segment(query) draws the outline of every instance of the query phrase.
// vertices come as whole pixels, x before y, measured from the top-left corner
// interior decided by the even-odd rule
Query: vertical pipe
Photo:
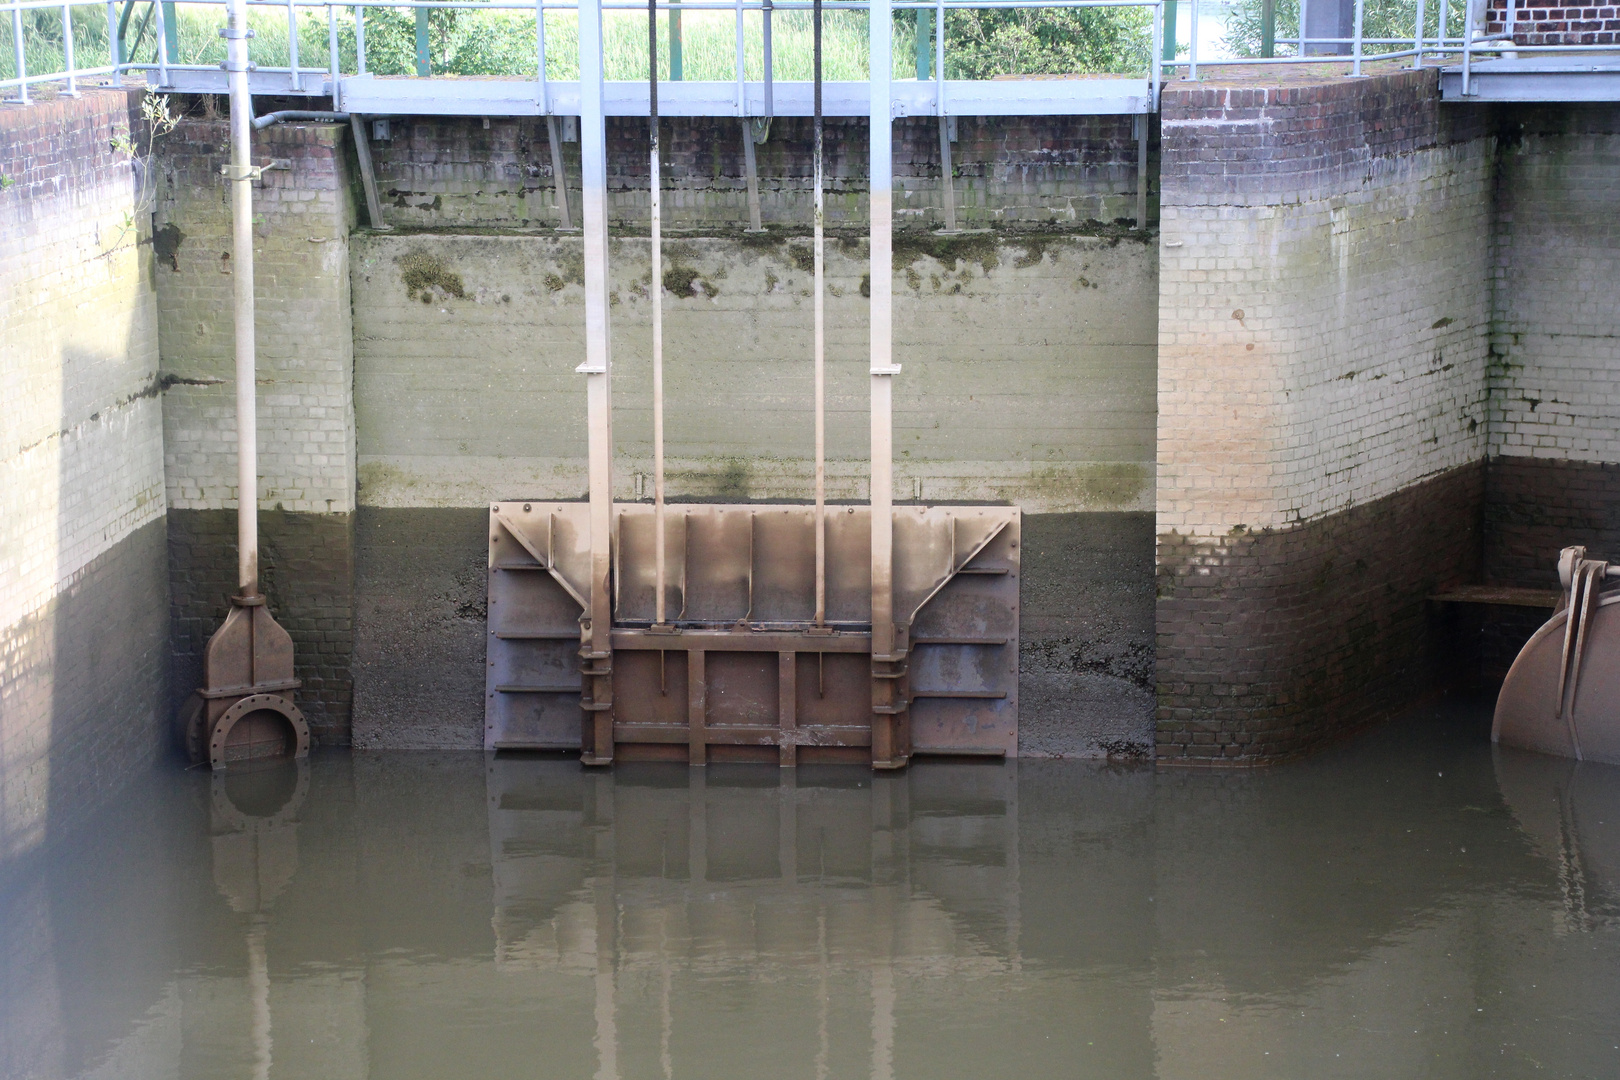
[[[819,627],[825,625],[826,607],[825,415],[824,236],[824,208],[822,82],[822,0],[813,0],[813,140],[814,202],[813,281],[814,301],[815,491],[816,577],[815,623]]]
[[[870,43],[869,77],[870,99],[869,148],[870,192],[870,339],[871,447],[870,480],[872,647],[873,765],[894,766],[904,749],[896,745],[897,679],[875,677],[895,664],[896,634],[893,606],[893,574],[892,377],[900,369],[892,363],[892,0],[871,0],[869,25]]]
[[[655,567],[655,623],[660,626],[666,625],[666,566],[664,448],[661,222],[661,190],[658,105],[658,66],[656,0],[648,0],[649,127],[650,145],[650,218],[652,339]]]
[[[431,72],[430,39],[429,30],[429,10],[424,8],[416,8],[414,12],[415,18],[415,72],[418,77],[428,77]]]
[[[946,16],[944,0],[936,0],[938,29],[935,41],[935,62],[936,103],[941,151],[942,187],[945,231],[957,231],[957,220],[949,118],[947,114],[944,53],[946,29]]]
[[[680,0],[670,0],[669,17],[669,77],[671,81],[683,81],[683,48],[681,14],[679,6]]]
[[[18,80],[18,97],[10,100],[20,104],[28,104],[30,100],[28,89],[21,14],[21,7],[14,4],[12,8],[12,23],[14,46],[14,69]]]
[[[157,30],[158,44],[157,50],[159,69],[159,86],[166,86],[171,85],[168,70],[169,59],[168,38],[166,27],[166,5],[162,3],[155,3],[154,8],[158,22]]]
[[[357,74],[364,75],[367,71],[366,59],[364,7],[357,3],[354,8],[356,61]]]
[[[341,93],[341,67],[335,6],[327,3],[329,48],[329,68],[328,73],[332,103],[332,108],[336,111],[342,111]]]
[[[1261,13],[1261,58],[1275,58],[1275,45],[1276,13],[1275,0],[1262,0]]]
[[[1309,38],[1307,36],[1307,24],[1309,0],[1299,0],[1298,44],[1296,54],[1300,56],[1308,55]]]
[[[69,5],[65,2],[62,7],[62,15],[64,35],[64,58],[67,75],[67,88],[65,92],[66,96],[75,97],[79,96],[76,85],[76,69],[71,12]]]
[[[1424,26],[1426,13],[1424,0],[1417,0],[1416,11],[1413,65],[1414,69],[1421,68],[1424,51]]]
[[[106,0],[109,53],[109,64],[113,69],[112,78],[117,82],[121,73],[119,69],[122,63],[117,29],[118,19],[114,0]]]
[[[292,92],[297,93],[302,92],[302,83],[299,62],[299,49],[297,15],[295,0],[287,0],[287,14],[288,20],[290,84]]]
[[[246,0],[228,0],[226,29],[231,141],[229,176],[232,212],[232,271],[238,450],[238,581],[243,597],[257,596],[259,576],[257,514],[255,310],[252,220],[251,120],[252,104],[248,81],[248,36]]]
[[[580,123],[583,201],[583,241],[586,317],[586,360],[577,370],[587,376],[590,547],[591,557],[589,636],[583,656],[592,711],[586,712],[584,764],[611,764],[613,753],[611,726],[611,559],[612,489],[611,372],[606,204],[606,161],[603,72],[603,30],[601,0],[580,0],[578,30],[581,114]]]

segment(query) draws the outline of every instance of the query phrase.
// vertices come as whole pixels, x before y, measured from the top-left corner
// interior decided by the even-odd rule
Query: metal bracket
[[[220,173],[230,181],[262,179],[263,172],[279,170],[291,171],[292,167],[291,159],[273,159],[262,165],[236,166],[232,164],[221,165]]]

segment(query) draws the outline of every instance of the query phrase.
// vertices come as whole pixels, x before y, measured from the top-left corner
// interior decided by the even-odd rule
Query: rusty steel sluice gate
[[[826,507],[825,620],[816,624],[815,512],[812,507],[771,505],[680,505],[665,517],[668,623],[657,624],[654,508],[633,504],[615,507],[609,630],[595,634],[587,503],[502,503],[490,507],[486,749],[581,749],[588,764],[617,760],[764,761],[780,764],[869,761],[875,768],[903,767],[913,753],[1013,756],[1016,752],[1019,510],[1001,507],[901,507],[893,512],[893,643],[874,648],[870,508],[850,505]]]
[[[825,500],[825,322],[821,3],[813,3],[814,315],[809,354],[814,369],[815,505],[665,505],[662,288],[652,287],[653,504],[614,504],[601,3],[582,0],[579,24],[585,319],[589,502],[497,501],[490,509],[485,749],[577,749],[588,766],[624,760],[710,761],[861,762],[883,770],[904,767],[914,753],[1016,755],[1020,511],[1010,507],[893,507],[892,360],[892,124],[870,123],[870,503],[830,506]],[[650,281],[662,282],[656,0],[648,0]],[[870,116],[893,118],[889,3],[875,0],[871,22]]]

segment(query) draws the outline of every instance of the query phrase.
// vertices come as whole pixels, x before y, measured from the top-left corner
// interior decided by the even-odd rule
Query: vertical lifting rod
[[[813,109],[814,237],[813,241],[814,307],[815,511],[816,577],[815,626],[824,627],[826,616],[826,518],[825,495],[825,361],[824,248],[824,137],[822,91],[822,0],[813,0]]]
[[[658,99],[658,72],[656,0],[648,0],[650,179],[650,219],[652,331],[653,428],[654,456],[655,600],[655,623],[661,627],[666,626],[666,548],[665,525],[662,290],[661,243],[661,190]]]
[[[238,583],[243,597],[257,597],[259,589],[257,510],[255,305],[252,236],[252,171],[251,164],[252,107],[248,81],[248,31],[245,0],[230,0],[227,15],[228,80],[230,107],[230,164],[228,174],[231,194],[233,247],[232,262],[238,452]]]

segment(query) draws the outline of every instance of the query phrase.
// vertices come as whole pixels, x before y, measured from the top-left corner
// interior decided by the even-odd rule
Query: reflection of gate
[[[810,506],[676,505],[665,514],[666,626],[655,625],[654,515],[650,506],[632,504],[613,507],[610,649],[593,648],[588,503],[510,503],[491,505],[486,748],[582,749],[597,759],[725,760],[870,762],[879,768],[904,765],[911,753],[1015,755],[1020,512],[1004,507],[899,507],[893,511],[894,650],[876,657],[872,647],[871,514],[867,506],[827,507],[824,626],[816,626],[815,518]]]

